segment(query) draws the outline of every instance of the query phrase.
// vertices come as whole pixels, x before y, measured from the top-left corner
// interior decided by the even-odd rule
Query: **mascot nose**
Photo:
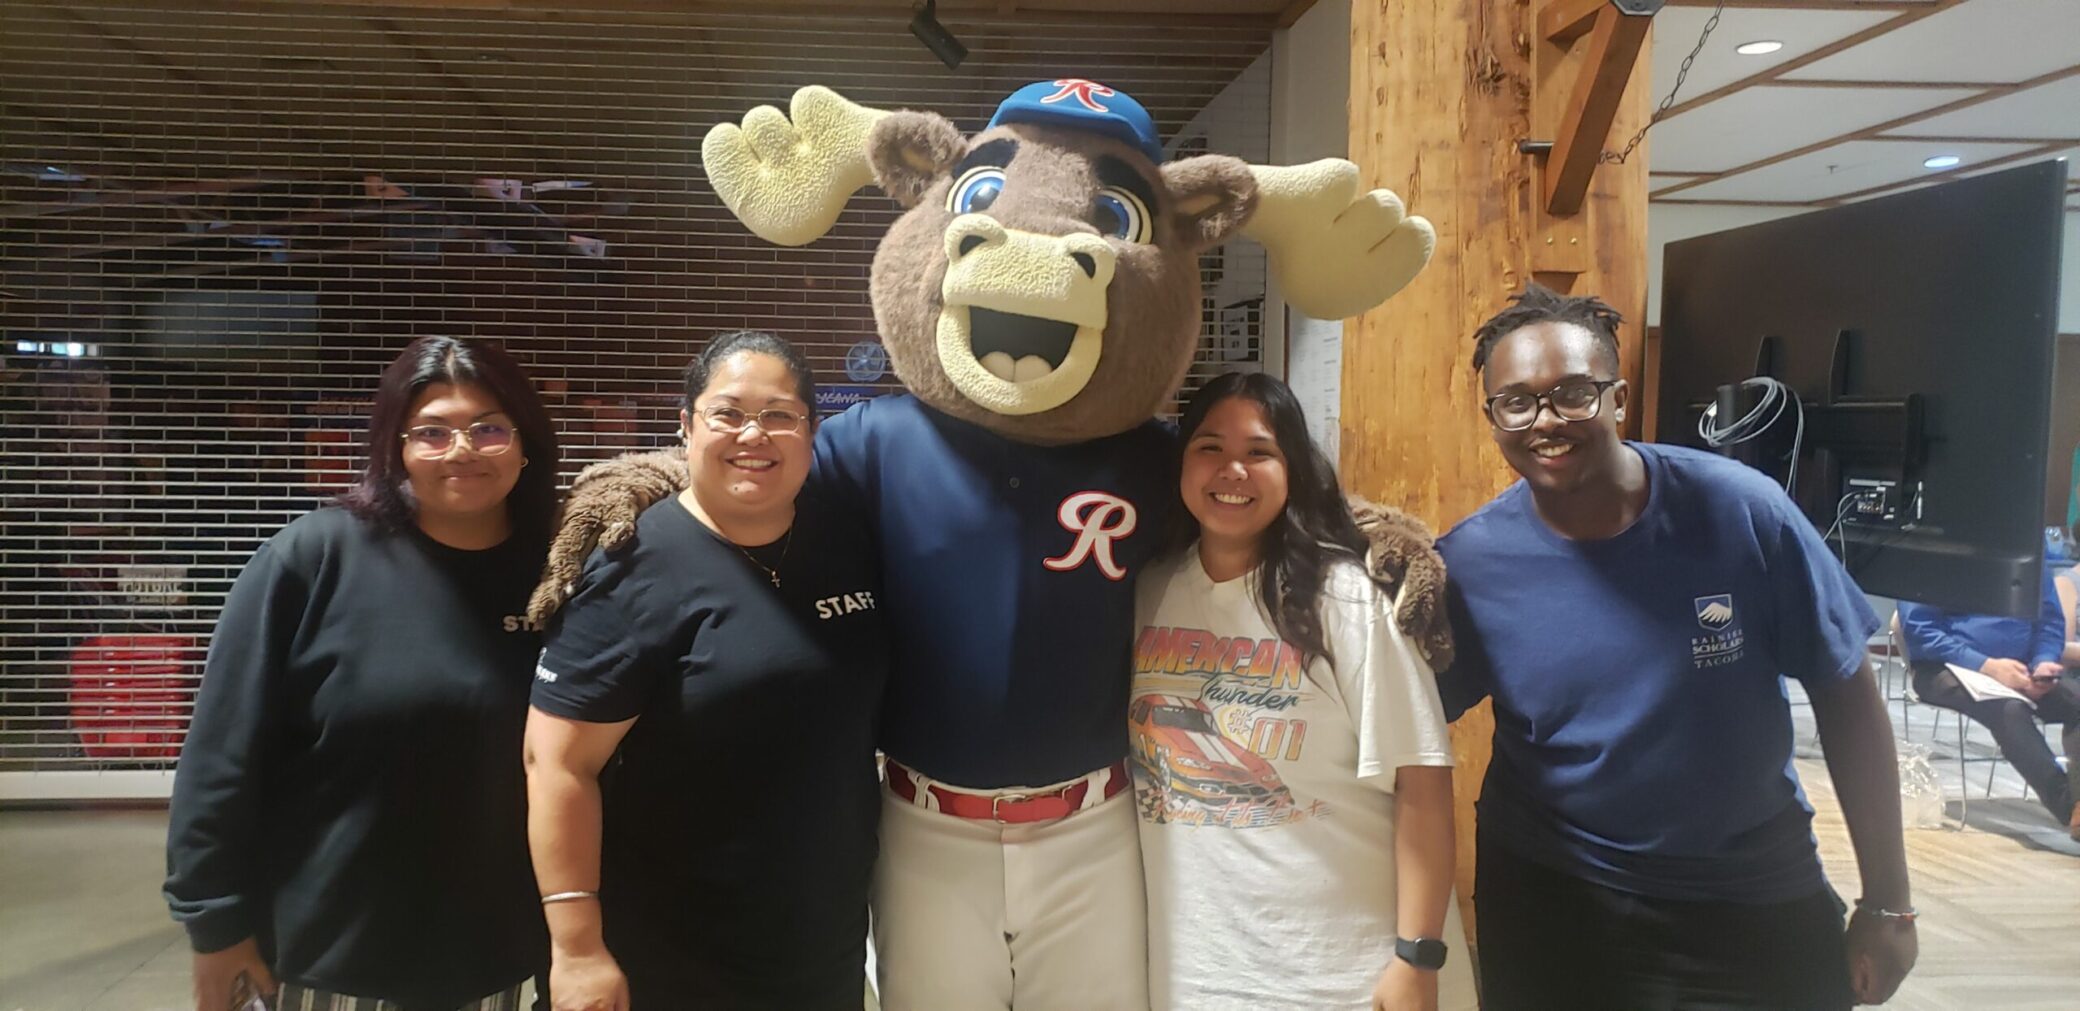
[[[957,218],[947,227],[945,239],[949,262],[957,262],[979,249],[989,246],[1001,246],[1008,241],[1009,231],[994,218],[977,214],[967,214]]]
[[[1064,235],[1011,230],[995,218],[987,215],[971,213],[958,216],[948,225],[944,234],[944,247],[950,268],[979,253],[990,253],[993,260],[1006,255],[1021,259],[1067,259],[1085,281],[1094,281],[1102,287],[1110,282],[1117,254],[1103,238],[1087,232],[1074,232]]]

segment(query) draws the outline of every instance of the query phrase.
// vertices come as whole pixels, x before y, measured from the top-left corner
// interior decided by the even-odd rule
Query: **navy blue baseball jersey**
[[[858,506],[877,539],[883,568],[883,613],[894,639],[881,745],[889,756],[932,778],[975,789],[1046,785],[1083,775],[1123,758],[1134,616],[1134,577],[1158,553],[1168,511],[1176,507],[1175,443],[1171,428],[1155,420],[1117,436],[1065,446],[1024,445],[929,408],[907,394],[860,403],[820,426],[811,481],[820,493]]]

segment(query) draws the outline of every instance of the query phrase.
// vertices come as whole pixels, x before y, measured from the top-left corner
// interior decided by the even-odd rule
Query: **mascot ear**
[[[934,113],[904,110],[886,116],[875,124],[868,137],[869,159],[878,185],[905,209],[915,206],[941,176],[947,175],[966,153],[967,140],[950,121]]]
[[[1169,194],[1175,232],[1193,253],[1220,244],[1237,232],[1253,213],[1257,199],[1257,183],[1246,162],[1228,155],[1203,155],[1163,165],[1160,171]]]

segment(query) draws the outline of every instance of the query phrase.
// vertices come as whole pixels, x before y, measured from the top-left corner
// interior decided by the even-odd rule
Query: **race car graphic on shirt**
[[[1320,813],[1321,805],[1298,803],[1272,763],[1298,760],[1306,744],[1307,724],[1291,712],[1304,696],[1303,665],[1296,650],[1279,640],[1223,637],[1203,629],[1148,626],[1141,631],[1136,650],[1137,693],[1130,703],[1129,724],[1141,815],[1149,821],[1241,828],[1281,825]]]
[[[1218,730],[1212,713],[1200,700],[1152,693],[1135,698],[1130,704],[1129,721],[1136,775],[1144,779],[1138,795],[1144,816],[1153,821],[1255,827],[1283,824],[1305,816],[1269,762]]]

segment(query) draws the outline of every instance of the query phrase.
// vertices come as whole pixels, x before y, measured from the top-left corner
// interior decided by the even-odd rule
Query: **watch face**
[[[1419,939],[1415,940],[1397,939],[1396,950],[1397,956],[1419,968],[1431,970],[1440,969],[1445,963],[1448,952],[1447,946],[1443,941],[1435,939]]]

